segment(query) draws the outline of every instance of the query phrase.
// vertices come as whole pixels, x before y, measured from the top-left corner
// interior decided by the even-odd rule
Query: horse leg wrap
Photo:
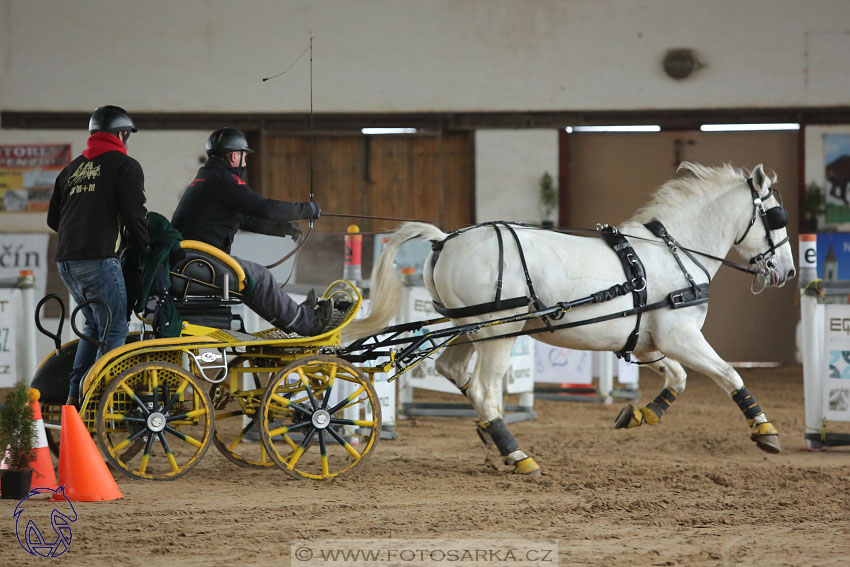
[[[732,399],[736,402],[746,418],[750,427],[754,426],[756,416],[764,413],[761,407],[754,399],[746,387],[745,386],[740,389],[732,392]]]
[[[642,412],[644,419],[648,424],[653,425],[657,423],[661,418],[663,414],[677,398],[677,394],[669,388],[664,388],[660,394],[651,402],[646,405]]]
[[[495,419],[484,425],[484,428],[498,448],[502,456],[507,456],[519,449],[518,444],[510,432],[509,432],[503,419],[501,417]]]

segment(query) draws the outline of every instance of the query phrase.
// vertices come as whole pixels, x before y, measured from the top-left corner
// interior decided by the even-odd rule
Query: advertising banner
[[[823,390],[823,419],[830,421],[850,421],[850,305],[831,304],[825,306],[824,361]]]
[[[0,145],[0,212],[43,212],[47,211],[55,180],[60,171],[71,161],[71,144],[17,144],[15,145]]]

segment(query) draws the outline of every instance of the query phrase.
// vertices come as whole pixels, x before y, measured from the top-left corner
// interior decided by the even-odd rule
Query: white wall
[[[191,131],[142,131],[131,136],[127,153],[140,162],[144,170],[148,211],[157,211],[170,219],[183,191],[194,176],[200,166],[199,159],[206,159],[204,148],[209,132]],[[88,137],[87,124],[83,124],[79,131],[0,130],[0,145],[24,143],[42,143],[49,144],[72,143],[72,158],[78,156],[85,148]],[[0,210],[0,232],[51,232],[46,223],[46,213],[4,213]]]
[[[539,205],[539,181],[546,170],[552,175],[556,186],[558,177],[558,130],[478,130],[475,137],[476,222],[496,220],[517,221],[538,224],[543,220],[542,211]],[[558,213],[557,209],[549,216],[557,223]]]
[[[657,108],[846,105],[846,79],[850,74],[850,3],[846,0],[439,0],[244,0],[237,2],[222,0],[0,0],[1,108],[5,110],[89,110],[100,104],[115,103],[134,111],[299,112],[309,109],[309,68],[306,56],[285,76],[263,83],[260,78],[284,71],[305,47],[311,31],[314,37],[313,65],[314,105],[317,112],[352,112],[643,109]],[[663,73],[660,62],[667,48],[692,47],[706,66],[691,79],[677,83]]]

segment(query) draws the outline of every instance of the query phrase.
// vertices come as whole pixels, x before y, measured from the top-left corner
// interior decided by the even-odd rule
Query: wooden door
[[[394,230],[400,223],[387,220],[359,218],[350,215],[425,220],[448,230],[473,222],[474,193],[472,136],[465,133],[445,133],[434,135],[373,136],[317,135],[313,143],[313,187],[315,198],[325,214],[314,230],[321,232],[344,232],[350,224],[357,224],[362,232]],[[267,197],[290,201],[307,201],[310,194],[311,141],[308,136],[262,135],[259,159],[261,174],[259,191]]]

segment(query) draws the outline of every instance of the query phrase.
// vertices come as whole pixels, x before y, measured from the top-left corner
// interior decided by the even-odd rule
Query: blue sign
[[[64,491],[64,485],[57,489],[37,488],[31,490],[29,494],[18,503],[13,513],[15,520],[15,533],[20,546],[31,555],[42,557],[59,557],[69,549],[72,538],[71,524],[77,520],[77,513]],[[54,505],[48,515],[47,508],[42,502],[27,502],[31,497],[46,493],[52,494],[50,502]]]
[[[850,233],[817,233],[817,272],[818,278],[830,280],[850,280]]]

